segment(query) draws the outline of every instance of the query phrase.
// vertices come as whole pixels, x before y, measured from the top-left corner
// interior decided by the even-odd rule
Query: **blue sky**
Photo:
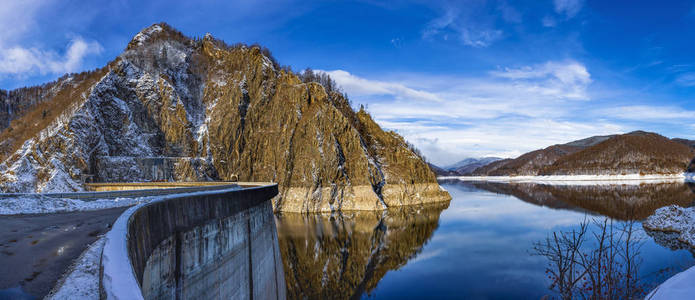
[[[94,69],[115,58],[138,31],[153,23],[165,21],[190,36],[201,36],[208,32],[228,42],[257,42],[268,47],[280,62],[299,70],[309,67],[329,72],[357,104],[366,104],[370,112],[383,127],[396,130],[421,149],[436,164],[447,164],[469,156],[494,156],[514,157],[524,152],[593,135],[621,133],[639,129],[658,132],[669,137],[695,138],[695,100],[695,3],[688,1],[597,1],[571,0],[523,1],[360,1],[352,2],[268,1],[200,1],[99,1],[11,0],[0,3],[0,88],[8,89],[50,81],[65,73]]]

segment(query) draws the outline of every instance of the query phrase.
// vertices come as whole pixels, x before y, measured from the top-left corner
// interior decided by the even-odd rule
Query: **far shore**
[[[449,180],[454,179],[464,181],[510,182],[521,182],[550,184],[569,185],[584,185],[607,184],[629,184],[652,183],[689,182],[695,182],[695,173],[682,173],[678,174],[635,174],[613,175],[556,175],[534,176],[446,176],[436,177],[440,180]]]

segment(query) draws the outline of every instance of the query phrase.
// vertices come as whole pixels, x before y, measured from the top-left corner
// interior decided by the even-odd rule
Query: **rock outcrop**
[[[155,24],[137,34],[122,54],[103,68],[92,72],[67,76],[52,84],[58,88],[53,96],[10,118],[12,122],[1,132],[0,155],[0,189],[7,192],[81,191],[84,179],[93,176],[96,181],[181,180],[230,180],[279,182],[281,193],[274,202],[275,209],[288,211],[374,210],[397,206],[450,200],[450,196],[438,186],[435,176],[424,162],[397,133],[383,131],[364,110],[354,112],[344,94],[316,82],[306,82],[287,68],[280,67],[267,50],[258,46],[228,45],[208,35],[201,39],[190,39],[165,24]]]

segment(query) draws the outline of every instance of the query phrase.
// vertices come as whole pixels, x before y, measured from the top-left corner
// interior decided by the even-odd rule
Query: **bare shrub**
[[[644,297],[649,288],[640,278],[638,271],[642,261],[640,257],[640,249],[643,244],[642,240],[636,237],[635,221],[618,222],[605,218],[590,221],[586,220],[580,224],[579,228],[566,231],[554,232],[545,239],[534,244],[533,250],[535,254],[547,258],[548,262],[546,273],[551,282],[550,289],[557,292],[562,299],[638,299]]]

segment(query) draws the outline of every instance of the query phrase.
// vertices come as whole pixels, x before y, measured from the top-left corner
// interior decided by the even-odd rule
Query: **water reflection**
[[[339,299],[358,298],[374,289],[387,272],[399,269],[420,253],[438,226],[441,212],[448,207],[449,202],[434,204],[399,208],[381,212],[346,212],[339,214],[307,214],[285,213],[276,216],[281,254],[283,260],[289,299]]]
[[[531,183],[472,182],[448,181],[445,183],[473,187],[499,194],[511,195],[525,202],[557,209],[564,209],[604,216],[620,220],[642,220],[652,214],[657,208],[673,204],[686,207],[695,205],[695,183],[669,183],[606,185],[551,185]]]
[[[616,228],[628,223],[620,220],[644,218],[660,206],[671,204],[692,205],[695,194],[688,185],[610,186],[582,186],[568,187],[526,184],[472,183],[454,182],[440,182],[450,193],[453,199],[450,203],[432,207],[410,207],[384,212],[356,212],[332,215],[320,214],[284,214],[275,216],[289,299],[377,298],[382,299],[537,299],[544,297],[560,297],[560,293],[549,288],[554,282],[546,276],[548,261],[545,256],[534,255],[534,246],[554,232],[567,232],[580,228],[582,223],[592,219],[603,220],[602,216],[613,217]],[[630,271],[643,285],[653,286],[663,281],[668,275],[690,267],[695,261],[688,250],[673,250],[650,237],[637,225],[634,229],[635,239],[639,240],[642,263]],[[593,240],[589,240],[586,245],[591,249]]]

